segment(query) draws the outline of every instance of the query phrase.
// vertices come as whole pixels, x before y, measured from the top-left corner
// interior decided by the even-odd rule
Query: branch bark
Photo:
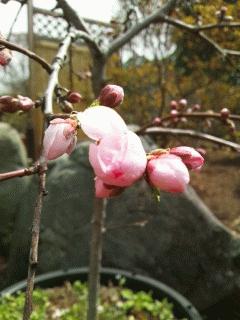
[[[163,134],[172,135],[186,136],[201,139],[213,143],[227,147],[229,147],[235,151],[240,152],[240,144],[239,144],[219,138],[211,135],[187,129],[167,128],[152,127],[150,128],[146,128],[145,130],[141,131],[140,130],[136,132],[139,135],[149,134],[152,135],[159,135]]]
[[[44,111],[45,115],[47,115],[52,114],[53,110],[52,103],[54,90],[56,86],[58,83],[58,76],[60,69],[61,69],[66,58],[67,51],[71,43],[72,39],[74,36],[74,34],[70,32],[65,38],[62,43],[61,43],[57,54],[55,57],[51,67],[52,71],[49,78],[47,89],[46,89],[44,97],[45,107]]]
[[[0,39],[0,45],[1,45],[11,50],[20,52],[21,53],[40,64],[43,68],[43,69],[47,71],[47,73],[51,73],[51,65],[44,59],[33,52],[20,46],[6,40],[2,39]]]
[[[35,166],[29,168],[25,168],[21,169],[0,174],[0,182],[3,181],[18,177],[22,177],[35,174],[39,172],[39,165],[35,165]]]
[[[102,235],[104,228],[104,221],[106,209],[106,205],[107,199],[101,199],[95,198],[94,203],[94,209],[92,223],[91,239],[90,248],[90,261],[89,272],[88,287],[89,291],[88,298],[88,309],[87,320],[97,320],[97,302],[99,294],[100,280],[100,272],[102,256]]]
[[[32,229],[31,250],[30,248],[29,260],[28,275],[26,292],[24,309],[23,316],[23,320],[29,320],[31,315],[33,306],[32,305],[32,296],[33,292],[35,275],[38,263],[38,248],[40,228],[40,224],[42,207],[43,197],[46,193],[45,188],[46,169],[47,170],[45,163],[44,165],[40,164],[39,167],[39,189],[37,198],[35,206],[33,220]]]

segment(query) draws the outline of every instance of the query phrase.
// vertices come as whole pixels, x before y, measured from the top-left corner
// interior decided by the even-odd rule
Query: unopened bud
[[[170,115],[172,116],[170,117],[176,118],[178,115],[178,111],[176,110],[171,110]]]
[[[118,106],[122,103],[124,96],[124,92],[122,87],[115,85],[107,85],[101,90],[100,94],[99,99],[100,106],[101,105],[109,107],[114,108]]]
[[[221,118],[223,119],[227,119],[228,118],[230,114],[230,110],[227,108],[222,108],[220,112]]]
[[[0,65],[3,66],[7,66],[10,62],[12,58],[12,53],[9,49],[4,46],[1,46],[0,44]],[[0,34],[0,39],[5,40],[5,38],[3,37],[1,33]]]
[[[159,125],[161,122],[161,118],[159,117],[155,117],[152,122],[153,125]]]
[[[193,111],[197,111],[201,110],[201,105],[197,104],[193,105],[192,109]]]
[[[170,107],[172,110],[176,110],[178,106],[178,105],[177,101],[173,100],[172,99],[170,103]]]
[[[13,113],[20,110],[24,111],[28,111],[29,110],[34,106],[34,102],[29,98],[18,95],[17,98],[16,98],[9,96],[4,96],[0,97],[0,111],[9,113]]]
[[[180,99],[179,101],[179,105],[180,109],[184,109],[187,105],[187,100],[185,99]]]
[[[69,91],[66,98],[68,102],[69,101],[71,103],[79,103],[82,99],[81,93],[80,95],[78,92]]]

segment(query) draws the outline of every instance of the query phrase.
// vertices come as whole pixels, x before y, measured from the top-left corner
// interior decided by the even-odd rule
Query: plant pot
[[[125,286],[135,291],[144,291],[148,292],[151,291],[154,298],[159,299],[167,298],[169,302],[173,304],[174,308],[174,314],[179,318],[186,318],[189,320],[202,320],[201,316],[192,304],[183,296],[179,293],[168,286],[158,281],[145,276],[138,275],[122,270],[110,268],[101,268],[101,283],[107,285],[109,281],[117,285],[120,277],[122,276],[126,279]],[[88,275],[88,268],[74,268],[76,269],[62,270],[48,273],[37,276],[35,282],[35,286],[42,288],[50,288],[56,286],[61,286],[66,281],[72,282],[79,280],[83,282],[87,281]],[[0,292],[0,296],[3,296],[7,294],[14,294],[19,291],[22,291],[26,289],[26,281],[24,280],[7,288]]]

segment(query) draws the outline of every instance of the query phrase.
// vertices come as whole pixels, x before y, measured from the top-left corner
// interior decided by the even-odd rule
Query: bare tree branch
[[[211,135],[199,132],[192,130],[185,129],[169,128],[152,127],[140,132],[136,132],[137,134],[142,135],[146,134],[155,135],[167,134],[168,135],[186,136],[200,139],[205,140],[209,142],[224,146],[229,147],[235,151],[240,152],[240,144],[239,144],[219,138]]]
[[[66,58],[67,51],[71,43],[72,39],[75,35],[74,34],[70,32],[65,38],[62,43],[61,43],[57,54],[54,59],[53,63],[51,67],[52,71],[50,75],[47,88],[45,92],[44,99],[44,104],[45,106],[44,111],[45,115],[52,114],[53,111],[52,104],[54,90],[56,86],[58,83],[58,76],[60,69],[61,69]]]
[[[11,50],[20,52],[21,53],[33,60],[37,62],[49,73],[51,73],[51,65],[44,59],[33,52],[18,45],[14,44],[13,43],[3,39],[0,39],[0,45],[1,45]]]
[[[119,49],[133,38],[152,23],[156,22],[156,21],[159,17],[168,13],[176,6],[177,2],[177,0],[169,0],[166,4],[150,15],[149,15],[141,21],[128,30],[127,32],[121,35],[112,42],[107,50],[106,55],[109,56],[113,53]]]
[[[18,177],[22,177],[35,174],[38,173],[39,169],[39,165],[38,164],[34,166],[29,168],[25,168],[21,169],[0,174],[0,182],[6,180],[7,180]]]

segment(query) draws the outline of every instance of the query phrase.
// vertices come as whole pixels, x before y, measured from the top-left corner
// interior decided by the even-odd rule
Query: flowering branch
[[[151,127],[152,128],[147,128],[143,130],[141,129],[136,132],[137,134],[142,135],[146,134],[155,135],[163,134],[187,136],[204,140],[209,141],[209,142],[224,146],[229,147],[235,151],[240,152],[240,144],[239,144],[216,137],[209,134],[207,134],[199,132],[193,130],[183,129],[171,128]]]
[[[8,41],[1,38],[0,41],[0,45],[1,45],[11,50],[20,52],[21,53],[40,64],[43,68],[43,69],[47,71],[47,73],[51,73],[51,65],[44,59],[33,52],[20,46]]]
[[[21,169],[0,174],[0,181],[3,181],[18,177],[22,177],[32,175],[38,173],[39,173],[39,164],[36,165],[29,168],[25,168]]]
[[[60,45],[58,52],[54,59],[51,69],[52,71],[50,75],[48,85],[44,95],[45,99],[45,110],[44,108],[45,115],[51,114],[52,112],[52,104],[53,94],[57,84],[58,84],[58,76],[60,69],[61,69],[66,58],[66,54],[69,47],[74,36],[74,34],[70,32],[68,34]]]

